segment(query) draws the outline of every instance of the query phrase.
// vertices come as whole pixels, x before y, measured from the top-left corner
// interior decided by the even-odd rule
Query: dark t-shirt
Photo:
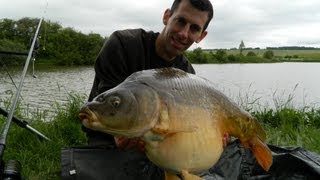
[[[193,68],[184,55],[180,55],[171,61],[167,61],[158,56],[155,49],[155,43],[156,39],[159,34],[151,31],[147,32],[142,29],[132,29],[126,30],[116,31],[107,39],[96,60],[95,67],[95,73],[96,73],[92,89],[89,96],[89,101],[90,101],[99,94],[116,86],[126,79],[130,75],[135,72],[142,70],[166,67],[175,67],[190,73],[195,73]],[[89,138],[95,136],[103,136],[108,139],[113,139],[112,136],[90,130],[84,128]]]

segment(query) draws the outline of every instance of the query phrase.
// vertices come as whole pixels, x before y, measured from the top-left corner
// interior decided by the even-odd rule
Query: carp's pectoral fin
[[[155,126],[155,127],[151,129],[154,132],[158,134],[165,135],[163,136],[168,136],[178,133],[185,132],[183,133],[193,132],[198,128],[194,127],[179,129],[166,129],[161,127]]]
[[[272,154],[271,151],[266,144],[262,142],[258,137],[254,138],[250,144],[251,144],[252,151],[256,158],[256,159],[258,162],[262,167],[265,171],[268,171],[272,164],[273,160]]]
[[[155,127],[156,128],[153,128],[149,131],[144,134],[144,139],[151,141],[161,141],[167,137],[174,134],[184,132],[191,132],[195,130],[190,131],[186,130],[175,130],[163,129]]]
[[[170,174],[172,173],[165,172],[165,180],[182,180],[180,179],[187,180],[203,180],[202,178],[196,175],[191,174],[187,171],[186,170],[182,170],[180,175],[179,176],[175,174]],[[182,177],[179,177],[180,176]]]
[[[167,136],[168,135],[170,135],[182,132],[193,132],[198,128],[195,126],[193,126],[181,123],[177,128],[176,126],[174,127],[170,126],[170,121],[169,112],[167,106],[164,106],[163,104],[157,124],[152,128],[152,132]]]

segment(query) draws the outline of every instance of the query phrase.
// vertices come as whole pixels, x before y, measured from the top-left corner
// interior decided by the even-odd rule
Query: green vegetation
[[[270,109],[266,109],[260,112],[253,112],[252,114],[258,118],[265,126],[268,136],[268,143],[279,146],[300,146],[312,151],[316,152],[320,155],[320,137],[319,139],[320,131],[320,109],[307,109],[295,109],[287,107],[283,107],[283,108],[275,110]]]
[[[77,95],[70,95],[69,101],[65,106],[57,105],[55,115],[52,121],[48,122],[44,122],[41,116],[37,115],[29,121],[30,125],[44,134],[49,137],[52,141],[41,141],[36,136],[25,129],[17,126],[13,123],[9,131],[6,148],[4,156],[5,160],[14,159],[19,160],[22,165],[23,176],[29,179],[60,179],[60,158],[61,148],[66,147],[81,145],[85,144],[86,138],[81,129],[78,117],[78,111],[80,107],[85,101],[84,97]],[[295,108],[287,104],[279,105],[274,109],[270,109],[264,108],[260,110],[254,110],[249,107],[253,104],[243,104],[249,112],[251,112],[261,123],[264,127],[268,135],[267,143],[279,146],[298,146],[303,147],[320,155],[320,108],[315,108],[307,107],[300,109]],[[18,110],[16,116],[23,117],[22,110]],[[2,125],[5,118],[0,116]]]
[[[242,53],[248,56],[248,53],[252,53],[256,54],[257,57],[259,57],[263,58],[263,55],[268,51],[272,51],[274,55],[272,59],[276,62],[320,62],[320,49],[302,49],[304,50],[294,49],[290,50],[284,49],[246,49],[242,51],[244,52]],[[239,51],[235,49],[231,49],[233,50],[226,50],[227,53],[235,55],[239,54]],[[262,58],[262,61],[263,63],[263,59]]]
[[[99,34],[91,33],[87,35],[70,28],[64,28],[58,23],[47,21],[43,21],[39,34],[39,42],[40,46],[36,54],[37,59],[44,63],[52,63],[58,65],[91,65],[94,63],[95,59],[103,44],[104,40]],[[32,40],[34,36],[39,19],[31,18],[23,18],[16,21],[8,19],[0,19],[0,51],[19,52],[28,52]],[[26,57],[22,56],[16,56],[0,54],[0,58],[6,65],[23,64]]]
[[[22,173],[25,178],[35,180],[43,180],[60,179],[60,158],[61,148],[66,147],[83,144],[86,142],[86,137],[82,130],[78,116],[79,107],[83,104],[85,98],[77,95],[70,95],[69,102],[65,106],[57,105],[56,108],[55,116],[49,123],[40,118],[44,117],[38,114],[29,121],[29,125],[36,129],[51,139],[51,141],[47,141],[40,139],[33,133],[12,123],[7,138],[7,142],[4,157],[5,161],[12,159],[20,161],[22,165]],[[23,117],[22,115],[23,109],[18,109],[15,117]],[[6,118],[0,115],[0,121],[1,127],[3,127],[3,123]]]
[[[201,48],[197,48],[191,51],[187,51],[185,54],[189,60],[193,63],[197,64],[210,63],[259,63],[282,62],[320,62],[320,49],[304,50],[289,50],[277,49],[273,50],[269,49],[241,49],[241,52],[237,49],[232,49],[202,50]]]
[[[271,59],[275,56],[274,55],[273,51],[269,50],[268,50],[264,52],[263,57],[263,58],[267,59]]]
[[[191,61],[191,63],[197,64],[212,63],[264,63],[275,62],[279,62],[279,60],[273,58],[268,56],[258,56],[255,52],[251,51],[247,52],[243,49],[240,54],[238,49],[235,54],[232,49],[231,53],[230,54],[230,50],[218,49],[220,50],[207,50],[205,51],[200,48],[197,48],[191,51],[187,51],[185,54],[187,58]]]

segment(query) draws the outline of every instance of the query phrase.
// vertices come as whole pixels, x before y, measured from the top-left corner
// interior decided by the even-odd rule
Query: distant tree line
[[[307,62],[312,61],[319,61],[319,55],[315,52],[311,55],[310,53],[307,58],[301,57],[296,54],[288,54],[288,51],[284,54],[279,53],[279,51],[285,50],[283,51],[310,50],[316,50],[320,49],[320,48],[297,46],[272,47],[268,47],[261,51],[259,47],[254,48],[246,47],[242,39],[239,45],[239,48],[232,48],[228,50],[226,49],[206,49],[202,50],[201,48],[197,48],[191,51],[188,51],[185,53],[186,55],[192,63],[258,63],[286,61],[298,61],[302,62],[303,61]],[[273,50],[278,52],[277,56],[275,56]]]
[[[316,47],[312,47],[298,46],[282,46],[280,47],[266,47],[266,49],[271,50],[320,50],[320,48]],[[240,48],[242,46],[239,46],[239,48],[240,52],[242,50],[260,50],[260,47],[246,47]],[[235,48],[230,48],[230,50],[237,50],[237,48],[233,47]],[[215,49],[210,49],[212,50],[217,50]],[[209,49],[205,49],[208,50],[209,50]]]
[[[266,47],[266,49],[273,50],[319,50],[320,48],[313,47],[297,46],[285,46],[281,47]]]
[[[251,51],[247,52],[247,54],[243,54],[242,52],[238,54],[228,54],[226,49],[210,50],[202,50],[201,48],[197,48],[195,49],[190,51],[186,51],[185,54],[187,58],[191,61],[191,63],[203,64],[208,63],[248,63],[269,62],[275,62],[278,60],[274,59],[274,52],[271,50],[267,50],[263,53],[262,57],[258,56],[255,52]]]
[[[59,65],[86,65],[93,64],[96,56],[102,47],[105,38],[96,33],[84,34],[71,28],[64,28],[58,23],[43,20],[38,39],[40,47],[37,51],[36,56],[39,59],[44,59]],[[0,51],[19,52],[28,52],[37,27],[40,19],[34,18],[26,18],[28,17],[17,20],[6,19],[0,19]],[[21,60],[26,58],[25,57],[0,54],[1,61],[7,64],[18,64],[25,63]]]

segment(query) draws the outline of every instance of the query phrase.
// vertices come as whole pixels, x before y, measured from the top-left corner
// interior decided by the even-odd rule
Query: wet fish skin
[[[81,110],[80,115],[82,122],[86,127],[111,134],[115,136],[136,137],[141,137],[146,143],[146,153],[149,159],[159,166],[166,170],[167,174],[173,173],[181,173],[188,177],[189,172],[196,174],[213,166],[218,160],[223,150],[222,138],[223,134],[227,133],[238,138],[246,148],[251,148],[257,160],[265,170],[269,169],[272,163],[272,157],[271,152],[265,144],[266,135],[263,129],[254,117],[240,108],[233,102],[223,94],[214,88],[213,84],[207,80],[174,68],[158,69],[141,71],[133,74],[116,87],[99,95],[91,102],[85,104]]]
[[[148,130],[156,123],[155,117],[157,117],[159,105],[157,100],[153,101],[148,101],[149,98],[157,99],[157,94],[153,91],[144,88],[140,89],[140,86],[133,86],[121,88],[113,91],[108,91],[108,93],[103,93],[96,97],[92,102],[88,102],[82,106],[80,113],[80,117],[84,126],[89,128],[107,133],[116,136],[123,136],[128,138],[141,136]],[[129,91],[126,89],[128,88],[132,89]]]

